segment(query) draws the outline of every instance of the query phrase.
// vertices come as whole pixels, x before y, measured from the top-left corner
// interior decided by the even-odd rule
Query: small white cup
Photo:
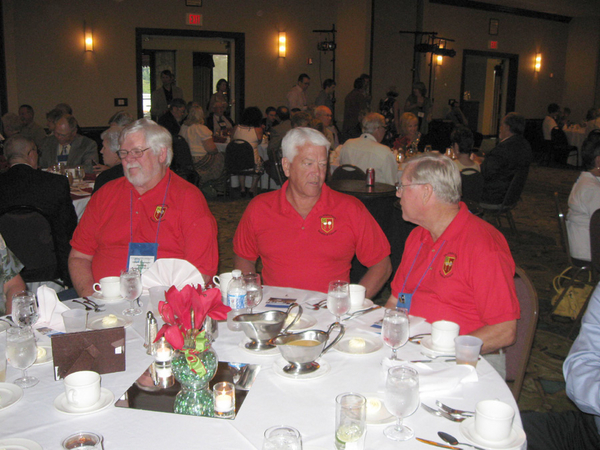
[[[458,324],[449,321],[441,320],[442,321],[437,321],[432,324],[431,336],[433,347],[443,350],[451,350],[454,346],[454,339],[458,336],[460,328]]]
[[[73,310],[69,310],[62,313],[62,316],[65,327],[65,331],[68,333],[84,331],[86,330],[87,320],[87,311],[79,309],[75,309]]]
[[[150,288],[149,289],[149,295],[150,299],[149,304],[149,311],[152,311],[156,318],[159,316],[159,312],[158,307],[160,301],[165,301],[165,296],[166,292],[170,289],[170,286],[155,286]]]
[[[350,284],[349,287],[350,300],[351,304],[351,309],[355,309],[360,308],[363,306],[365,299],[366,291],[366,287],[358,284]]]
[[[66,398],[69,405],[78,408],[87,408],[97,403],[100,398],[100,376],[98,373],[91,371],[79,371],[69,375],[64,379],[64,383]]]
[[[225,302],[227,298],[227,289],[230,281],[232,280],[233,276],[231,272],[225,272],[227,273],[222,273],[213,277],[213,281],[216,286],[220,289],[223,301]]]
[[[94,291],[101,294],[105,298],[114,298],[120,296],[120,277],[116,276],[112,276],[108,277],[101,278],[99,283],[95,283],[93,286]]]
[[[498,400],[485,400],[477,403],[475,411],[475,432],[484,440],[495,443],[504,441],[510,437],[515,411],[511,406]]]
[[[455,348],[456,364],[468,364],[476,367],[483,342],[480,338],[468,335],[455,337]]]

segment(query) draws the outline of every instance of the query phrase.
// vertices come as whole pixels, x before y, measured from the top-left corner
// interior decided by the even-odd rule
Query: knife
[[[381,305],[377,305],[366,309],[357,311],[351,314],[347,317],[343,319],[342,318],[342,322],[354,319],[372,311],[382,308],[382,306]]]
[[[464,450],[462,448],[447,445],[424,439],[420,438],[417,437],[416,440],[434,446],[448,449],[459,450]]]

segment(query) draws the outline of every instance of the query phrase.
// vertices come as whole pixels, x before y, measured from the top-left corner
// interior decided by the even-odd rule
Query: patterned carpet
[[[520,410],[553,411],[558,412],[576,408],[565,395],[562,364],[573,342],[566,337],[571,324],[553,320],[549,313],[553,294],[552,279],[567,267],[567,258],[560,242],[553,197],[553,192],[558,192],[565,212],[569,193],[580,172],[574,170],[532,166],[521,203],[513,212],[519,234],[518,238],[511,233],[507,223],[503,222],[500,230],[507,238],[516,263],[524,269],[532,280],[539,296],[540,306],[540,319],[519,404]],[[230,271],[233,265],[233,237],[237,225],[249,201],[248,199],[230,199],[220,198],[208,203],[217,221],[219,229],[219,245],[220,255],[219,272]],[[382,294],[379,298],[387,298],[387,294]]]

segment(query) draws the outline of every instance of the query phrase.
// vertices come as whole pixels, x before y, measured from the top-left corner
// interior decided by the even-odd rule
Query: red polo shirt
[[[407,276],[405,293],[413,293],[422,275],[427,272],[412,299],[410,314],[424,318],[431,323],[442,319],[459,323],[461,334],[467,334],[484,326],[514,320],[520,318],[520,310],[514,283],[515,264],[504,236],[490,224],[471,214],[464,203],[460,203],[460,211],[441,236],[434,243],[429,231],[421,227],[415,228],[407,239],[401,263],[392,283],[392,295],[397,298]]]
[[[71,240],[72,247],[76,250],[93,257],[92,264],[93,277],[96,282],[106,276],[120,275],[120,271],[126,268],[131,229],[133,233],[133,242],[155,243],[159,213],[164,200],[165,211],[161,221],[158,237],[158,258],[177,258],[187,260],[199,269],[201,273],[212,276],[216,273],[218,260],[217,225],[200,190],[177,175],[169,169],[166,176],[150,191],[140,195],[125,177],[110,182],[92,196]],[[171,179],[165,199],[169,176]]]
[[[332,190],[324,184],[319,199],[305,220],[286,199],[287,181],[281,189],[258,196],[249,204],[236,231],[234,239],[234,253],[243,258],[254,262],[260,256],[263,264],[263,279],[265,284],[327,292],[329,282],[336,279],[349,280],[351,261],[355,253],[363,265],[369,267],[379,262],[390,254],[390,246],[382,230],[363,204],[356,198]]]

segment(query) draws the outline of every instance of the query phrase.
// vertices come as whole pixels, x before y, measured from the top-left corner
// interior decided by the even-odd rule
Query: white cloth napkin
[[[60,332],[65,332],[64,323],[62,317],[62,312],[69,310],[68,307],[59,301],[55,291],[47,286],[43,285],[37,289],[37,297],[39,305],[39,318],[33,327],[36,328],[47,327]]]
[[[202,275],[196,267],[186,260],[178,259],[163,258],[159,259],[142,274],[142,284],[145,291],[154,286],[175,286],[179,291],[185,286],[191,284],[195,286],[200,285],[204,288],[204,281]]]
[[[407,365],[415,369],[419,374],[419,390],[421,393],[435,391],[450,391],[456,388],[460,384],[465,383],[478,382],[478,376],[475,367],[468,365],[458,365],[454,363],[440,363],[414,364],[403,361],[393,361],[386,357],[382,362],[382,384],[379,388],[384,389],[388,369],[395,366],[402,365]]]

